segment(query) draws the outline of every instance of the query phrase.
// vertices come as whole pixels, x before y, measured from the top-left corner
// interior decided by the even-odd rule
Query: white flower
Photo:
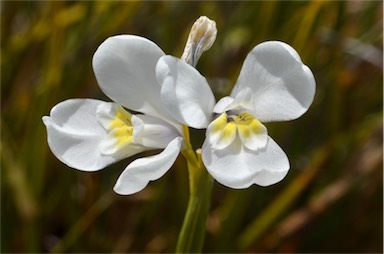
[[[277,41],[269,41],[257,45],[248,55],[244,63],[237,81],[230,96],[222,98],[216,105],[206,80],[194,68],[175,58],[168,56],[161,57],[156,68],[158,80],[164,87],[168,87],[168,93],[161,95],[167,98],[165,104],[170,112],[181,122],[196,128],[202,128],[207,127],[206,138],[202,147],[202,159],[207,169],[216,180],[224,185],[234,188],[246,188],[253,184],[267,186],[278,182],[285,177],[290,167],[288,159],[284,152],[267,133],[267,129],[261,122],[294,120],[299,117],[307,111],[313,100],[315,92],[315,81],[311,70],[303,64],[297,52],[290,45]],[[189,97],[190,93],[195,96]]]
[[[114,189],[118,194],[131,194],[139,191],[145,187],[149,181],[158,179],[171,167],[179,154],[182,142],[182,128],[168,112],[160,100],[161,88],[156,79],[155,72],[156,63],[165,54],[156,44],[144,38],[131,35],[121,35],[109,38],[99,46],[93,57],[93,67],[99,85],[103,92],[116,103],[105,102],[92,99],[71,99],[60,103],[53,107],[49,116],[44,116],[43,121],[47,128],[49,146],[56,157],[70,167],[85,171],[96,171],[125,158],[147,150],[158,149],[164,149],[161,153],[150,157],[135,160],[125,169],[118,179]],[[122,107],[141,113],[131,114]]]

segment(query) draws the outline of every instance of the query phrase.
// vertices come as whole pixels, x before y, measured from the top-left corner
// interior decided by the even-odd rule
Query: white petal
[[[245,87],[240,91],[236,94],[235,98],[229,97],[230,96],[222,98],[215,106],[214,111],[214,112],[216,112],[215,110],[221,109],[223,111],[235,110],[239,110],[244,111],[245,109],[248,110],[252,111],[253,109],[253,91],[249,87]]]
[[[206,140],[203,145],[202,150],[202,159],[207,169],[210,173],[217,181],[226,186],[237,189],[241,189],[246,188],[253,184],[264,186],[272,185],[282,180],[286,175],[289,169],[289,162],[287,157],[283,150],[268,136],[268,142],[265,148],[254,151],[249,149],[242,145],[240,139],[236,139],[230,146],[222,150],[213,149],[211,144]]]
[[[171,56],[165,56],[159,59],[156,69],[157,78],[162,87],[161,90],[161,98],[170,113],[180,122],[194,128],[206,128],[212,118],[212,112],[215,102],[214,96],[205,78],[194,68],[181,60]]]
[[[109,165],[129,156],[124,150],[110,155],[100,154],[99,146],[107,136],[107,132],[99,122],[96,116],[97,107],[106,103],[102,101],[89,99],[70,99],[62,102],[53,107],[49,117],[44,115],[43,121],[47,128],[48,138],[48,144],[51,150],[58,159],[67,165],[73,168],[86,171],[94,171],[99,170]]]
[[[218,113],[222,113],[226,111],[228,107],[228,106],[232,104],[234,100],[232,97],[228,96],[220,99],[216,104],[213,110],[213,112]]]
[[[234,97],[246,87],[252,88],[253,98],[253,108],[252,112],[261,122],[276,121],[282,121],[296,119],[307,111],[313,100],[315,92],[315,82],[314,77],[310,69],[302,63],[298,54],[291,46],[282,42],[271,41],[259,44],[249,53],[244,63],[236,84],[230,96]]]
[[[181,134],[176,128],[164,121],[158,118],[152,116],[144,115],[132,115],[132,123],[134,127],[134,142],[141,144],[147,147],[158,148],[165,148],[171,141],[177,137],[181,136]],[[140,128],[140,132],[136,133],[135,130]]]
[[[161,102],[160,95],[160,86],[156,80],[155,71],[156,64],[158,59],[165,54],[156,44],[149,40],[142,37],[131,35],[119,35],[108,38],[100,45],[93,57],[93,67],[98,83],[100,87],[106,95],[119,104],[129,109],[156,116],[162,116],[168,119],[173,119],[168,114]]]
[[[150,181],[156,180],[165,174],[170,168],[173,164],[179,154],[181,145],[182,139],[181,137],[177,137],[169,143],[169,145],[160,154],[145,158],[138,159],[132,162],[122,173],[118,179],[114,188],[115,192],[122,195],[127,195],[132,194],[138,192],[147,186]]]
[[[250,132],[249,136],[245,137],[242,134],[240,127],[238,127],[239,138],[240,138],[245,147],[249,148],[247,149],[255,150],[263,148],[267,143],[268,141],[268,137],[267,130],[263,124],[263,130],[259,132],[261,133],[254,133]]]
[[[211,143],[213,148],[216,149],[223,149],[231,144],[235,139],[237,135],[237,128],[235,122],[231,121],[227,121],[228,117],[226,113],[223,113],[213,121],[211,122],[207,128],[206,135],[206,139]]]
[[[247,109],[252,108],[253,105],[252,104],[253,94],[252,89],[248,88],[250,87],[246,87],[236,94],[236,96],[231,104],[226,107],[229,109],[233,109],[240,108]]]
[[[239,118],[236,118],[238,134],[240,139],[245,147],[251,150],[257,150],[263,148],[267,145],[268,139],[268,135],[267,128],[259,121],[250,114],[246,112],[244,112],[239,115]]]
[[[273,42],[279,44],[283,47],[299,62],[303,62],[302,61],[299,55],[295,49],[288,44],[280,41],[275,41]]]

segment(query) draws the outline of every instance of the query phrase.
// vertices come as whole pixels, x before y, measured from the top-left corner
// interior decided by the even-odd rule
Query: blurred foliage
[[[47,146],[45,128],[41,120],[55,104],[68,98],[83,97],[109,100],[98,88],[91,66],[92,56],[100,43],[110,36],[118,34],[137,34],[155,41],[167,54],[181,56],[190,27],[199,16],[206,15],[217,22],[218,36],[212,48],[203,55],[197,67],[209,80],[218,98],[229,93],[237,77],[244,58],[255,45],[266,40],[282,40],[292,45],[312,70],[317,81],[317,91],[314,103],[304,116],[292,122],[267,124],[270,135],[285,149],[291,163],[291,169],[287,177],[280,183],[267,188],[253,186],[245,190],[232,190],[215,183],[207,226],[207,236],[204,248],[206,252],[383,252],[383,161],[382,157],[383,125],[383,64],[382,60],[383,30],[382,1],[327,1],[189,2],[141,2],[91,1],[67,2],[27,1],[23,2],[1,1],[1,252],[172,252],[181,226],[188,198],[188,178],[185,162],[181,156],[171,170],[161,179],[152,183],[144,190],[132,196],[118,196],[111,190],[117,178],[133,157],[97,173],[85,173],[68,168],[54,157]]]

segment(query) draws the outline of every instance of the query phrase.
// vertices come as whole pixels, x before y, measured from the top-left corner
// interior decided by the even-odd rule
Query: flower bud
[[[209,49],[212,45],[216,38],[217,31],[216,27],[216,23],[205,16],[202,16],[198,19],[197,19],[192,27],[181,59],[191,65],[195,67],[199,58],[203,52]]]

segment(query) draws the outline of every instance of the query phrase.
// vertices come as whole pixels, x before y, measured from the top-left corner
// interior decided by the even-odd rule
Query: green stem
[[[201,158],[201,153],[199,149],[197,153],[193,152],[191,145],[188,142],[182,152],[182,153],[187,160],[189,174],[190,194],[188,205],[182,228],[179,235],[176,251],[178,253],[199,253],[202,249],[204,241],[206,228],[206,223],[210,205],[211,194],[213,183],[213,179],[208,173],[203,164]]]

